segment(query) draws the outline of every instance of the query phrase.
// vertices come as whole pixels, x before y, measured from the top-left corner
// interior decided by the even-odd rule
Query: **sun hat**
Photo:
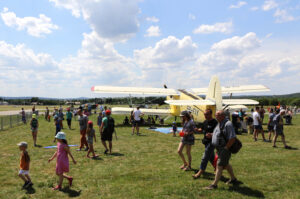
[[[27,142],[23,142],[25,141],[21,142],[16,145],[21,146],[27,147],[28,146]]]
[[[107,115],[110,115],[111,113],[111,109],[110,111],[109,109],[105,111],[106,116]]]
[[[180,114],[181,118],[183,116],[189,116],[189,112],[187,111],[182,111]]]
[[[65,133],[63,132],[58,132],[55,137],[55,138],[65,140],[66,138]]]

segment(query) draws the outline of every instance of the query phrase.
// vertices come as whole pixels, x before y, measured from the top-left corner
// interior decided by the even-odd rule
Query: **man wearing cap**
[[[285,149],[291,149],[291,147],[286,145],[285,136],[283,132],[283,118],[282,118],[285,114],[285,110],[283,109],[281,110],[277,109],[276,112],[277,115],[275,116],[273,120],[274,124],[274,127],[275,135],[273,139],[273,147],[277,147],[276,145],[276,141],[279,135],[282,137],[282,142],[284,145]]]
[[[88,146],[86,138],[86,132],[87,128],[88,118],[87,116],[83,114],[82,109],[81,107],[80,107],[77,114],[78,114],[78,118],[80,129],[80,136],[81,134],[80,143],[80,148],[78,150],[80,151],[85,145],[86,147],[86,151],[88,150]]]
[[[234,175],[232,167],[229,163],[230,157],[231,157],[231,153],[229,149],[235,141],[236,137],[235,131],[231,121],[225,118],[226,116],[224,112],[225,111],[218,111],[216,114],[216,118],[218,122],[218,124],[214,130],[212,138],[212,144],[216,147],[218,156],[217,167],[215,178],[214,182],[212,184],[204,188],[209,190],[216,189],[217,187],[218,181],[219,181],[222,175],[223,170],[225,169],[229,172],[230,176],[230,180],[225,184],[233,184],[237,182],[237,180],[235,176]]]
[[[195,125],[188,111],[182,111],[180,115],[182,120],[183,126],[182,132],[184,133],[178,148],[178,153],[181,158],[183,162],[183,165],[179,168],[182,169],[185,171],[190,171],[191,169],[191,164],[192,160],[191,151],[192,145],[194,145],[194,141],[195,139],[194,137]],[[186,161],[184,156],[182,152],[184,147],[186,147],[186,151],[188,158],[188,164]]]
[[[102,122],[100,128],[100,134],[102,143],[105,148],[104,154],[107,154],[108,152],[109,151],[110,153],[111,155],[112,151],[112,135],[114,131],[114,121],[112,117],[111,116],[111,112],[108,108],[105,112],[105,116],[102,120]],[[106,141],[110,142],[109,143],[109,150],[108,149],[107,146]]]

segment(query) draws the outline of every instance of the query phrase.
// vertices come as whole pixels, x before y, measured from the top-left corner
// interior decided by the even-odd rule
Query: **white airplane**
[[[247,111],[247,107],[244,105],[255,105],[260,103],[256,101],[249,99],[222,99],[222,94],[242,93],[257,92],[261,92],[270,91],[270,89],[262,85],[247,85],[235,87],[221,87],[219,80],[217,76],[213,76],[210,81],[208,88],[193,88],[188,91],[183,89],[155,88],[124,87],[98,86],[94,86],[90,89],[95,93],[131,94],[148,95],[152,95],[159,96],[157,95],[167,96],[165,103],[170,105],[170,109],[139,109],[146,115],[176,116],[179,116],[181,111],[186,110],[190,111],[194,118],[195,122],[203,122],[205,119],[203,113],[205,110],[209,108],[213,110],[214,115],[216,111],[224,109],[233,110],[242,109]],[[130,114],[134,110],[133,108],[119,107],[112,107],[112,114]],[[206,95],[205,99],[203,99],[198,95]]]

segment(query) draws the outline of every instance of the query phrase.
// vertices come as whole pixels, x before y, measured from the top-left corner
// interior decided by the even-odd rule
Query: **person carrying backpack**
[[[114,132],[115,129],[114,120],[111,116],[111,112],[108,108],[105,112],[105,116],[102,121],[102,123],[100,127],[100,134],[102,143],[105,148],[104,154],[107,154],[108,152],[108,150],[111,155],[112,151],[112,136]],[[106,141],[110,142],[109,143],[109,151],[107,147]]]

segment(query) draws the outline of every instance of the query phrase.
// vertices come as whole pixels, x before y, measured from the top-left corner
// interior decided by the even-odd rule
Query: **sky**
[[[171,88],[196,88],[207,87],[211,76],[218,75],[222,86],[235,86],[249,84],[262,84],[272,89],[266,95],[300,92],[300,0],[253,0],[249,1],[227,0],[212,0],[208,1],[190,0],[40,0],[0,0],[0,96],[30,96],[64,98],[75,97],[99,97],[103,95],[91,93],[90,87],[97,85],[147,87],[161,87],[165,84]]]

